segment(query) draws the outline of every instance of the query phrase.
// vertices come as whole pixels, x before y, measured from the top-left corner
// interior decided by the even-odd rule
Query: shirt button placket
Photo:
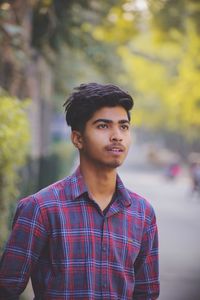
[[[107,270],[108,260],[108,256],[107,258],[108,252],[107,246],[108,244],[107,227],[107,218],[104,218],[103,224],[102,241],[102,257],[101,274],[102,295],[103,297],[106,292],[108,287],[108,274]],[[106,299],[106,296],[105,297]]]
[[[106,250],[106,245],[103,245],[102,250],[104,253]]]

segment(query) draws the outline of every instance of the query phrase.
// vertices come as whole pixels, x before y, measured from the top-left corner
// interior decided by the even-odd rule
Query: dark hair
[[[66,119],[67,124],[74,130],[83,131],[85,127],[86,123],[93,115],[96,111],[103,107],[109,107],[122,106],[126,111],[130,121],[130,112],[129,112],[132,108],[134,103],[132,98],[129,94],[118,87],[112,84],[105,84],[105,85],[94,83],[89,83],[87,84],[82,84],[78,87],[76,87],[74,91],[65,102],[63,106],[65,107]]]

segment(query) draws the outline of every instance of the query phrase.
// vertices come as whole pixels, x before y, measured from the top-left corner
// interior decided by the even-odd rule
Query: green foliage
[[[25,110],[24,110],[27,104],[20,101],[2,93],[0,95],[0,208],[1,212],[0,227],[1,228],[0,235],[0,248],[3,242],[7,235],[7,227],[4,220],[8,219],[9,213],[9,209],[12,202],[16,200],[18,193],[17,185],[19,181],[18,169],[24,164],[29,139],[29,135],[28,122]]]
[[[196,32],[193,27],[188,25],[188,35],[182,37],[182,44],[172,44],[168,42],[159,45],[154,41],[153,37],[145,34],[135,39],[133,44],[129,48],[121,47],[118,50],[123,60],[127,76],[128,86],[133,82],[134,88],[137,94],[137,98],[136,109],[133,118],[136,124],[155,129],[163,129],[180,133],[187,139],[198,138],[200,126],[200,107],[199,103],[200,95],[198,84],[200,80],[199,63],[200,40]],[[148,48],[148,51],[144,51],[143,48]]]
[[[175,0],[177,1],[171,0],[149,0],[148,2],[152,18],[152,22],[154,29],[155,27],[159,33],[160,31],[160,38],[163,40],[170,39],[175,41],[176,40],[173,35],[174,30],[182,33],[183,34],[187,34],[187,25],[188,21],[192,23],[200,35],[200,4],[199,0]]]
[[[98,1],[98,0],[75,1],[69,0],[40,0],[31,2],[30,6],[32,10],[31,37],[32,46],[48,60],[52,62],[51,66],[55,81],[54,100],[53,106],[58,110],[58,106],[65,96],[73,87],[85,81],[113,82],[122,86],[133,92],[137,98],[133,120],[137,125],[148,126],[155,130],[160,129],[182,134],[188,139],[197,139],[199,129],[199,116],[200,98],[198,86],[199,78],[199,57],[200,47],[199,43],[200,31],[200,0],[151,0],[147,1],[123,0]]]
[[[101,23],[101,19],[106,15],[108,10],[112,5],[112,1],[101,1],[101,2],[94,0],[93,1],[87,0],[80,0],[76,1],[68,0],[45,0],[41,0],[36,2],[38,3],[33,7],[33,23],[32,42],[33,46],[42,51],[47,45],[55,51],[59,51],[63,41],[70,46],[76,48],[82,48],[87,42],[88,34],[84,36],[82,29],[82,24],[85,22],[94,25]]]
[[[53,70],[55,81],[54,99],[63,99],[72,87],[76,86],[83,82],[95,81],[104,82],[111,82],[117,81],[116,74],[121,72],[121,66],[119,62],[120,57],[117,54],[114,40],[103,39],[99,38],[98,33],[102,30],[106,33],[110,29],[110,35],[115,39],[118,33],[115,30],[115,25],[109,17],[116,12],[121,11],[121,5],[124,1],[96,1],[84,1],[80,0],[76,1],[69,1],[51,0],[47,1],[41,0],[36,3],[33,8],[32,37],[32,46],[42,53],[51,64]],[[129,36],[133,27],[133,23],[123,17],[123,21],[119,24],[125,24],[121,30],[121,38],[123,39],[123,32],[127,31],[126,36],[126,41]],[[58,107],[58,102],[54,101],[54,106]],[[123,15],[124,10],[120,13]],[[120,21],[120,14],[118,19]],[[119,9],[117,7],[118,3]]]
[[[181,135],[188,141],[196,140],[199,138],[200,122],[200,94],[198,86],[200,79],[200,63],[199,59],[200,55],[200,36],[196,25],[198,21],[190,15],[185,20],[179,10],[180,1],[165,1],[157,1],[150,3],[151,11],[152,15],[147,18],[144,17],[145,30],[142,29],[136,36],[130,36],[129,42],[124,45],[118,44],[116,48],[120,57],[125,71],[118,77],[122,84],[135,94],[137,100],[133,114],[133,121],[135,125],[151,128],[153,130],[162,130]],[[196,11],[197,15],[199,11],[198,5],[187,5],[187,1],[183,1],[183,11],[187,6],[190,11]],[[157,13],[165,14],[165,20],[156,20]],[[184,32],[181,26],[174,26],[178,22],[184,22]],[[167,22],[174,16],[174,23],[167,24]],[[158,22],[163,22],[161,27]],[[116,26],[115,31],[119,30]]]

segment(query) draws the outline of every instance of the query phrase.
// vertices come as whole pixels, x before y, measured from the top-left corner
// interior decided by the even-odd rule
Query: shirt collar
[[[78,197],[87,192],[88,192],[88,190],[83,178],[83,177],[80,171],[80,167],[78,167],[75,171],[70,177],[70,186],[69,190],[70,194],[70,198],[73,200],[77,199]],[[68,186],[67,189],[68,191]]]
[[[74,200],[78,198],[85,193],[88,193],[88,190],[83,178],[83,177],[80,171],[80,167],[78,167],[75,172],[71,175],[70,180],[70,195],[72,200]],[[116,188],[116,190],[120,200],[124,206],[130,206],[131,202],[131,198],[129,193],[127,189],[125,187],[121,179],[117,173]]]
[[[118,193],[119,191],[119,196],[121,201],[124,206],[130,206],[131,204],[131,197],[129,192],[125,186],[124,185],[119,175],[117,173],[117,177],[116,186]]]

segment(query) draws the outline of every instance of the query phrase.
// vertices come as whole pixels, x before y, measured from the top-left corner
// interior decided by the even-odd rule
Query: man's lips
[[[121,153],[125,151],[125,147],[121,145],[110,145],[106,147],[106,150],[113,153]]]

